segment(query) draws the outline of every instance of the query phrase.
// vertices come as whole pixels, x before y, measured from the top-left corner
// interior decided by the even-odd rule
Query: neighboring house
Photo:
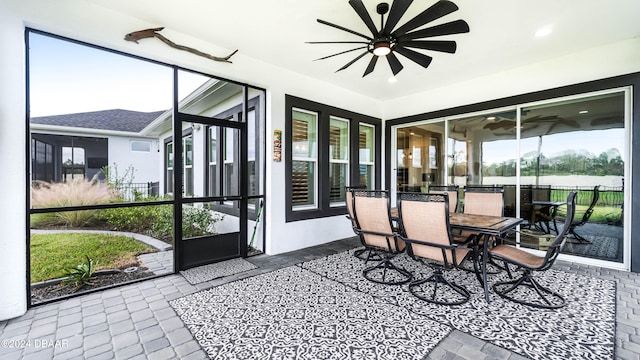
[[[118,174],[123,174],[130,165],[134,170],[132,181],[136,183],[158,182],[160,173],[159,144],[157,137],[144,135],[141,130],[163,113],[162,111],[150,112],[140,112],[118,109],[100,111],[39,117],[31,117],[32,175],[33,180],[61,182],[79,177],[89,179],[95,178],[104,179],[103,167],[118,164]]]

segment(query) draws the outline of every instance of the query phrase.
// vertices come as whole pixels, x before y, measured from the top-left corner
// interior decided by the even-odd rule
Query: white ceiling
[[[352,45],[336,44],[308,45],[305,41],[358,41],[358,37],[316,22],[318,18],[367,34],[368,30],[346,0],[110,0],[86,0],[100,6],[124,13],[155,26],[163,26],[169,31],[192,36],[230,50],[239,49],[239,53],[299,73],[326,81],[376,99],[387,100],[542,61],[578,51],[640,36],[640,0],[454,0],[459,10],[433,22],[429,26],[458,19],[464,19],[470,26],[470,33],[444,36],[438,39],[455,40],[458,46],[456,54],[422,51],[434,58],[431,64],[426,70],[403,57],[399,56],[404,68],[397,76],[397,83],[387,83],[392,74],[386,61],[379,61],[374,72],[362,78],[370,57],[365,56],[346,70],[334,72],[357,56],[360,50],[320,61],[314,59],[349,49]],[[399,23],[400,25],[433,4],[437,0],[415,0]],[[362,0],[375,22],[379,25],[379,18],[375,11],[377,0]],[[542,27],[550,27],[553,33],[539,39],[533,35]]]

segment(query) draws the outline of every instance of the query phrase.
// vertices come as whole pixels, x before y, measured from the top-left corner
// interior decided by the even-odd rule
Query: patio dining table
[[[450,213],[450,225],[452,229],[465,230],[480,234],[474,241],[474,268],[476,276],[483,287],[486,301],[489,302],[489,294],[487,278],[487,270],[488,248],[491,236],[503,236],[516,228],[516,226],[522,223],[524,219],[512,217],[500,217],[483,215],[459,213]],[[478,254],[481,238],[483,238],[482,245],[482,264],[478,270]],[[397,208],[391,208],[391,218],[399,222],[399,216]]]

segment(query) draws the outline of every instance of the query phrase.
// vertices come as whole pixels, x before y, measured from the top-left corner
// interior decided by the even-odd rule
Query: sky
[[[556,155],[570,149],[580,152],[588,152],[597,156],[606,151],[612,148],[617,148],[624,161],[625,159],[624,144],[624,129],[616,128],[615,129],[569,132],[543,136],[541,147],[541,152],[547,157]],[[483,151],[483,159],[487,164],[504,162],[515,158],[516,149],[515,140],[510,141],[498,141],[485,144]],[[521,140],[521,154],[523,155],[532,151],[537,151],[538,145],[538,137]]]
[[[30,33],[30,49],[29,56],[31,117],[94,111],[112,109],[121,109],[145,112],[149,112],[170,109],[172,102],[172,94],[173,70],[168,67],[106,51],[38,34]],[[201,76],[181,71],[179,75],[180,95],[189,93],[208,79]]]

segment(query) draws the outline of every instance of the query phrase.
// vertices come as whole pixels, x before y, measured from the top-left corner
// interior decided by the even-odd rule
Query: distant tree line
[[[581,151],[569,150],[551,157],[546,157],[542,152],[538,160],[537,152],[531,152],[523,155],[521,165],[521,176],[578,175],[607,176],[624,176],[624,162],[618,150],[613,148],[603,152],[597,156],[586,151]],[[512,159],[499,163],[495,163],[484,165],[482,171],[484,176],[516,176],[516,160]]]

